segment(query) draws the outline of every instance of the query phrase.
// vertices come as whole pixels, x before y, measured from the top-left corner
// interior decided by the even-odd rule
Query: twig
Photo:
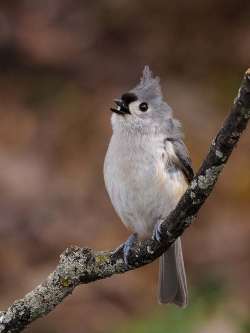
[[[139,242],[134,253],[131,254],[130,265],[126,265],[123,258],[123,243],[117,251],[103,252],[98,252],[88,248],[81,248],[73,246],[66,250],[60,257],[60,261],[55,271],[50,274],[46,280],[23,298],[14,302],[6,311],[0,312],[0,333],[20,332],[29,324],[40,317],[45,315],[52,311],[67,296],[80,284],[85,284],[117,274],[125,272],[150,263],[162,254],[184,231],[191,224],[199,210],[213,189],[218,177],[246,126],[250,117],[250,69],[248,69],[241,84],[238,95],[235,100],[231,111],[213,142],[208,153],[200,169],[175,209],[170,214],[162,224],[160,229],[161,233],[164,237],[160,243],[154,240],[148,240]]]

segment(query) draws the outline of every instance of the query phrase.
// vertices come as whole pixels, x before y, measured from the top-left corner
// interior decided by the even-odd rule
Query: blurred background
[[[145,64],[149,64],[153,71],[161,77],[164,95],[183,125],[194,168],[198,169],[211,141],[229,110],[243,74],[250,64],[250,2],[225,0],[153,1],[103,0],[99,1],[61,0],[22,0],[0,2],[0,186],[1,193],[0,206],[0,308],[4,309],[16,299],[21,297],[44,279],[57,263],[59,254],[71,244],[102,249],[115,248],[130,235],[116,216],[105,191],[102,170],[104,157],[111,133],[109,108],[113,99],[137,84]],[[48,316],[35,322],[25,331],[40,333],[88,332],[93,333],[118,332],[190,332],[194,333],[219,332],[250,332],[250,264],[250,206],[250,135],[246,132],[225,168],[213,193],[202,209],[194,225],[188,229],[183,238],[184,253],[191,295],[189,307],[184,310],[157,304],[156,291],[158,263],[122,275],[80,287]]]

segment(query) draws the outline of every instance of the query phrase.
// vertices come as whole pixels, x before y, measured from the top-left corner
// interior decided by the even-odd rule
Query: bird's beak
[[[111,111],[123,116],[127,114],[130,114],[129,108],[127,104],[121,99],[115,99],[114,101],[117,106],[116,108],[112,108],[110,109]]]

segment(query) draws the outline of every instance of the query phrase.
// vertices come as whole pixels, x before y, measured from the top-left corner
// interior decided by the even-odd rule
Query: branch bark
[[[175,209],[169,215],[161,225],[160,229],[162,236],[161,243],[152,239],[139,242],[130,257],[129,265],[126,265],[123,258],[123,244],[115,251],[102,251],[98,252],[88,248],[80,248],[76,246],[71,247],[61,254],[59,263],[55,270],[48,276],[46,280],[21,299],[16,301],[5,311],[0,311],[0,333],[9,333],[20,332],[29,324],[35,320],[49,313],[69,295],[73,292],[74,288],[81,284],[86,284],[97,280],[102,279],[134,269],[150,263],[160,256],[191,224],[199,210],[213,189],[219,175],[227,161],[232,151],[246,127],[250,116],[250,69],[248,69],[245,74],[240,87],[238,95],[234,101],[231,111],[210,147],[208,154],[203,162],[201,167]]]

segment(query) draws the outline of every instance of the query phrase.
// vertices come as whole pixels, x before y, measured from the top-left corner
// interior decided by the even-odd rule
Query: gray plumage
[[[168,104],[163,101],[159,78],[153,78],[150,70],[146,65],[140,83],[121,98],[117,103],[117,109],[113,109],[112,122],[113,133],[104,162],[104,176],[105,184],[114,208],[124,224],[141,237],[151,237],[156,223],[168,215],[170,211],[174,209],[180,198],[186,189],[193,176],[193,172],[187,150],[182,140],[181,124],[172,116],[172,111]],[[172,247],[160,258],[159,302],[164,303],[173,303],[184,307],[187,303],[187,289],[185,272],[180,239],[178,239]]]
[[[187,285],[181,244],[181,240],[182,239],[178,238],[168,251],[163,254],[160,258],[159,284],[159,297],[158,295],[159,302],[163,304],[168,303],[173,303],[181,307],[185,307],[187,305],[188,297]]]

